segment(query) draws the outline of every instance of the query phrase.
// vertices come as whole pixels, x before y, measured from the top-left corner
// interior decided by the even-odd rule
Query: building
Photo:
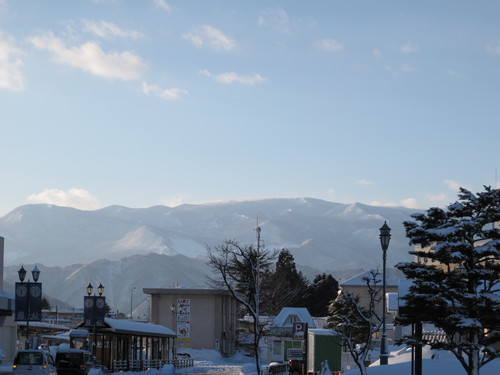
[[[168,288],[144,288],[143,293],[151,295],[151,322],[171,328],[177,335],[177,350],[182,351],[182,346],[197,349],[216,349],[224,356],[230,356],[235,353],[236,341],[236,312],[237,302],[228,290],[210,289]]]
[[[16,348],[16,344],[17,326],[13,315],[15,299],[15,296],[3,290],[4,262],[4,238],[0,236],[0,349],[5,352],[6,360],[10,361],[14,359]]]

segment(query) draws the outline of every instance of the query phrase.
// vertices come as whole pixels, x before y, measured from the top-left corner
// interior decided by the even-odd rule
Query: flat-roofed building
[[[144,288],[143,293],[151,295],[151,323],[160,324],[170,328],[177,334],[177,351],[182,352],[182,347],[187,347],[195,349],[216,349],[224,356],[234,355],[236,343],[236,326],[237,322],[236,313],[237,302],[228,290],[209,289],[173,288]]]

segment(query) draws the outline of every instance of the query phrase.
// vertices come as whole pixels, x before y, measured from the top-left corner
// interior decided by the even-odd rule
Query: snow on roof
[[[361,273],[349,279],[348,279],[340,284],[342,286],[366,286],[366,281],[362,279],[367,277],[371,279],[372,278],[371,273],[373,272],[377,272],[376,270],[372,269]],[[398,286],[399,281],[392,278],[386,276],[386,286]],[[380,282],[379,284],[381,287],[382,283],[382,274],[381,272],[379,278]]]
[[[312,335],[331,336],[335,336],[339,334],[335,331],[330,329],[308,329],[308,333],[312,334]]]
[[[315,327],[314,322],[307,308],[289,307],[284,307],[280,312],[274,319],[272,325],[275,326],[292,326],[292,321],[287,322],[287,318],[292,315],[298,316],[299,322],[308,323],[309,327]]]
[[[0,297],[2,297],[8,299],[15,300],[15,295],[8,292],[4,290],[0,289]]]
[[[138,333],[155,335],[160,336],[177,337],[173,330],[162,325],[147,323],[137,322],[128,320],[120,319],[105,318],[105,322],[109,327],[108,329],[113,332],[122,333]]]

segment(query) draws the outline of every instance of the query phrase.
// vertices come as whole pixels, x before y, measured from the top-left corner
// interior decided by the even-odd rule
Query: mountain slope
[[[220,244],[226,239],[235,239],[243,243],[255,242],[255,227],[258,219],[265,245],[270,248],[287,248],[292,252],[297,263],[321,270],[334,270],[375,267],[380,264],[381,252],[378,237],[380,228],[386,219],[392,230],[392,239],[388,255],[389,264],[408,259],[408,247],[402,224],[415,210],[401,208],[373,207],[357,203],[349,205],[333,203],[321,200],[300,198],[296,199],[275,199],[202,205],[185,205],[173,208],[162,206],[140,209],[133,209],[115,206],[93,211],[85,211],[50,205],[28,205],[17,208],[0,219],[0,235],[4,236],[6,245],[5,260],[6,264],[34,263],[39,262],[47,266],[62,266],[78,263],[86,264],[101,259],[117,260],[132,255],[153,253],[170,255],[181,254],[191,257],[206,256],[206,247]]]

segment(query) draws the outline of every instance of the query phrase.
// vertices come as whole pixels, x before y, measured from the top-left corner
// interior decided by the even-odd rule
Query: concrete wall
[[[10,316],[0,316],[0,348],[6,353],[6,361],[12,361],[14,358],[16,350],[17,330],[17,326],[13,314]],[[0,236],[0,291],[3,291],[4,263],[4,238]],[[9,306],[8,299],[4,296],[0,296],[2,300],[0,304],[3,308]],[[14,301],[11,299],[11,308],[14,309]]]

